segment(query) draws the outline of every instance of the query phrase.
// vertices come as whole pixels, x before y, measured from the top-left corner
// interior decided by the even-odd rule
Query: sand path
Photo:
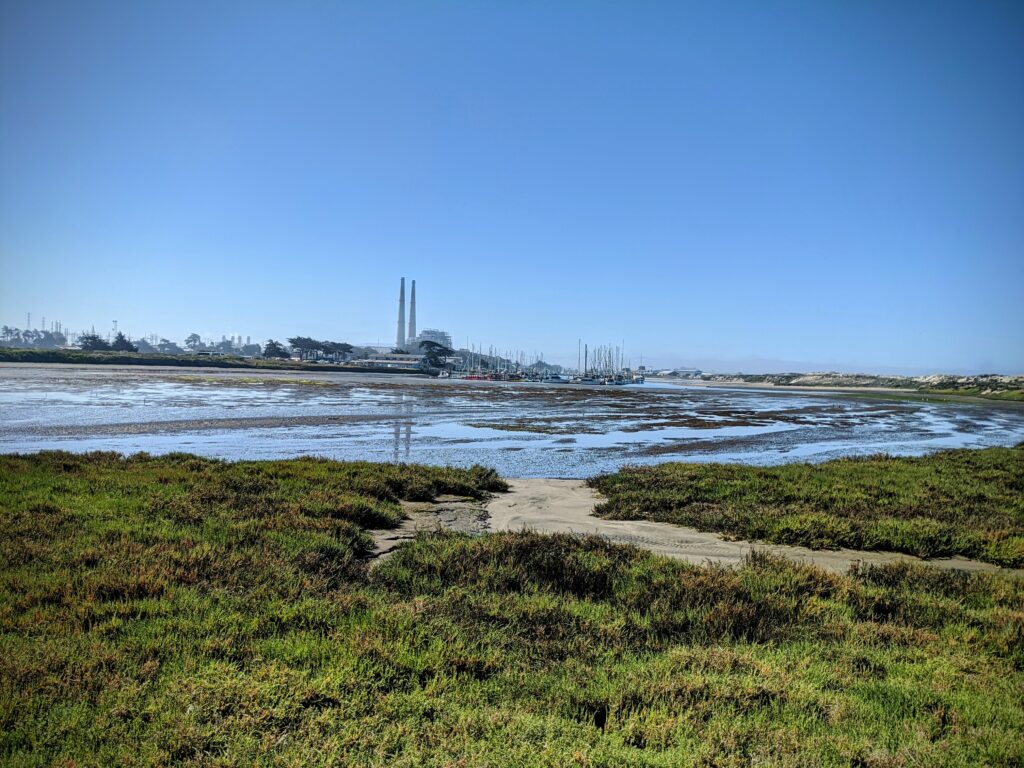
[[[848,550],[814,550],[797,546],[754,543],[742,540],[731,541],[718,534],[660,522],[606,520],[592,516],[591,512],[600,497],[580,480],[538,479],[509,480],[510,492],[497,495],[486,504],[488,530],[495,531],[530,529],[542,532],[559,532],[601,535],[614,542],[638,546],[657,554],[694,563],[719,563],[737,566],[748,553],[756,549],[784,556],[797,562],[812,564],[833,572],[844,572],[855,562],[878,564],[899,561],[924,563],[934,567],[972,571],[1001,572],[1024,576],[1024,572],[958,557],[925,560],[901,553]]]

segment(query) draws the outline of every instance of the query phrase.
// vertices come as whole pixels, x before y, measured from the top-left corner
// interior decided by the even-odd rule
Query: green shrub
[[[844,577],[758,553],[737,569],[693,566],[594,538],[521,532],[489,535],[422,534],[370,569],[366,526],[388,516],[418,475],[446,492],[483,495],[495,478],[465,470],[308,461],[228,463],[191,457],[47,454],[0,457],[0,765],[235,765],[500,766],[739,765],[1016,765],[1024,761],[1024,580],[905,565],[857,568]]]
[[[846,547],[898,551],[925,557],[961,555],[1012,567],[1024,567],[1024,555],[1018,542],[1024,535],[1024,445],[1019,447],[945,451],[919,458],[870,457],[841,459],[817,464],[790,464],[768,467],[714,464],[667,463],[649,467],[627,467],[615,473],[587,481],[607,498],[594,512],[608,518],[658,520],[755,539],[820,548]]]

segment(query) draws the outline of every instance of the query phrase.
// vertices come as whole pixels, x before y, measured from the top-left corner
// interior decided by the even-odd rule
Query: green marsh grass
[[[632,467],[588,481],[608,499],[596,508],[597,515],[617,519],[651,519],[763,541],[812,547],[898,551],[924,557],[960,555],[1006,566],[1024,567],[1024,447],[945,451],[919,458],[874,457],[841,459],[817,464],[799,463],[759,468],[733,464],[669,463],[646,467]]]
[[[1024,390],[1018,389],[992,390],[979,387],[943,388],[932,388],[922,388],[918,391],[926,394],[967,396],[988,399],[1024,402]]]
[[[523,532],[488,535],[422,534],[374,568],[367,568],[368,528],[395,524],[400,501],[450,493],[480,498],[505,486],[492,472],[307,460],[227,463],[180,455],[161,457],[46,453],[0,459],[0,764],[33,766],[282,765],[409,766],[1014,765],[1024,760],[1024,582],[1003,576],[950,573],[903,565],[859,569],[843,577],[759,555],[737,570],[691,566],[593,538]]]

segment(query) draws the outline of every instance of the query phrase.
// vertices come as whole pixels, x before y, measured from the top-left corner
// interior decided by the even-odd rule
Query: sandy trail
[[[497,495],[487,503],[486,510],[489,514],[488,529],[494,531],[529,529],[549,533],[558,532],[601,535],[614,542],[638,546],[657,554],[698,564],[717,563],[735,566],[752,550],[761,550],[784,556],[796,562],[812,564],[833,572],[845,572],[853,563],[878,564],[902,561],[928,564],[933,567],[981,572],[1003,572],[1024,576],[1024,572],[958,557],[925,560],[901,553],[848,550],[813,550],[799,546],[753,543],[741,540],[731,541],[718,534],[660,522],[604,520],[590,515],[600,497],[580,480],[542,479],[509,480],[510,492]]]
[[[402,502],[403,511],[406,517],[396,528],[370,530],[375,546],[371,557],[382,559],[402,544],[416,537],[418,533],[442,529],[474,534],[485,533],[488,528],[487,520],[488,515],[484,507],[484,502],[469,500],[451,496],[441,496],[434,503],[422,502]]]

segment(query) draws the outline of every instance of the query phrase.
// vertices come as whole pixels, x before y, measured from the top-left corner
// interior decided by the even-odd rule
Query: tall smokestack
[[[408,335],[408,343],[414,343],[417,335],[416,324],[416,282],[414,278],[411,282]]]
[[[399,307],[398,314],[396,344],[396,348],[404,348],[406,343],[405,336],[405,278],[402,276],[400,286]]]

